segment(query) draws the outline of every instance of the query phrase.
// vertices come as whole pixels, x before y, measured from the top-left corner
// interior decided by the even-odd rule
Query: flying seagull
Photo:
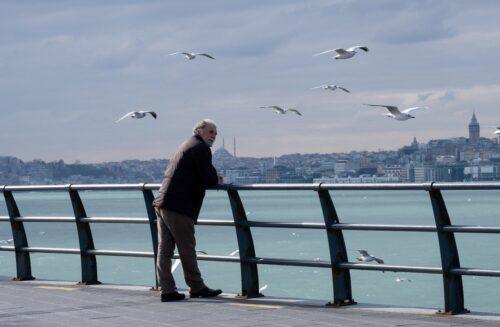
[[[368,262],[375,261],[380,264],[384,264],[384,261],[381,259],[374,256],[370,254],[365,250],[361,250],[363,249],[359,250],[356,250],[361,254],[359,257],[355,258],[359,261],[367,263]]]
[[[350,93],[350,91],[343,87],[337,85],[331,84],[324,84],[326,85],[322,85],[311,88],[312,89],[320,89],[335,91],[336,89],[340,89],[348,93]]]
[[[203,56],[212,59],[216,60],[215,59],[214,57],[206,53],[199,53],[181,52],[175,52],[168,55],[184,55],[185,58],[189,60],[192,60],[196,58],[196,56]]]
[[[356,46],[346,49],[340,48],[328,50],[315,54],[312,56],[317,56],[328,53],[332,52],[336,52],[338,54],[332,58],[337,59],[348,59],[354,56],[357,52],[356,50],[360,49],[366,52],[370,51],[369,50],[366,46]]]
[[[176,259],[171,267],[171,273],[173,273],[177,268],[181,262],[180,259]]]
[[[404,121],[412,118],[416,118],[414,116],[410,115],[410,112],[417,109],[423,109],[428,107],[413,107],[400,111],[397,106],[386,105],[366,104],[364,105],[378,107],[382,107],[386,108],[389,112],[390,113],[384,114],[389,117],[400,121]]]
[[[149,114],[155,118],[156,120],[157,116],[156,112],[152,111],[134,111],[128,113],[116,121],[115,122],[117,123],[122,120],[128,117],[140,119],[140,118],[144,118],[147,114]]]
[[[296,109],[291,108],[287,109],[283,109],[282,107],[276,106],[263,106],[259,108],[266,109],[273,109],[276,113],[281,114],[285,114],[288,112],[293,112],[298,115],[301,116],[303,115]]]

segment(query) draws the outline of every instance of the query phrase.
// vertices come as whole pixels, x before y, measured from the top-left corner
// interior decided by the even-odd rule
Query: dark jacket
[[[162,183],[160,190],[153,203],[157,207],[177,212],[190,217],[196,221],[198,217],[202,204],[206,189],[217,185],[218,181],[218,176],[216,170],[212,164],[212,154],[209,147],[200,136],[196,135],[190,138],[182,144],[168,164]]]

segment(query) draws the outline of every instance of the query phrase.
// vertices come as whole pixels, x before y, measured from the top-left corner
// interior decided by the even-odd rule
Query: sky
[[[324,153],[357,151],[394,150],[411,142],[415,136],[419,142],[468,135],[467,126],[474,111],[481,126],[481,137],[493,137],[493,126],[499,125],[500,83],[500,1],[383,0],[377,1],[146,1],[4,1],[0,1],[0,156],[11,155],[28,161],[33,159],[96,162],[136,159],[169,158],[181,142],[190,136],[193,125],[202,118],[211,118],[217,122],[219,134],[214,149],[221,147],[224,136],[226,148],[231,149],[234,136],[237,143],[237,155],[259,157],[298,153]],[[398,121],[384,117],[385,109],[366,106],[362,103],[395,105],[400,107],[425,106],[430,108],[415,111],[416,120]],[[349,47],[363,44],[371,50],[367,53],[361,52],[347,60],[333,60],[330,55],[311,56],[324,50]],[[119,117],[133,110],[155,110],[159,118],[129,119],[114,123]],[[282,115],[258,107],[271,105],[298,108],[304,116]],[[190,61],[169,54],[176,51],[207,52],[217,59],[200,58]],[[350,94],[311,88],[326,83],[339,84],[351,90]]]

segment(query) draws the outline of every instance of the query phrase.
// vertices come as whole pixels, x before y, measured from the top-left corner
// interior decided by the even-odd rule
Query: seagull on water
[[[356,46],[346,49],[340,48],[328,50],[315,54],[312,56],[317,56],[328,53],[332,52],[336,52],[338,54],[332,58],[337,59],[348,59],[354,56],[357,52],[356,50],[360,49],[366,52],[370,51],[369,50],[366,46]]]
[[[9,239],[5,240],[0,240],[0,243],[9,244],[13,242],[13,239]]]
[[[233,251],[228,255],[230,256],[234,256],[239,253],[239,250],[235,250]]]
[[[390,112],[385,114],[387,117],[395,119],[400,121],[404,121],[412,118],[416,118],[414,116],[410,115],[410,112],[417,109],[425,109],[428,107],[413,107],[400,111],[398,107],[397,106],[387,105],[366,104],[364,105],[378,107],[383,107],[385,108]]]
[[[266,284],[260,288],[259,289],[259,293],[267,289],[268,288],[268,284]]]
[[[128,117],[140,119],[140,118],[144,118],[147,114],[149,114],[156,119],[157,117],[157,113],[153,111],[132,111],[123,116],[115,122],[117,123],[122,120]]]
[[[350,93],[350,91],[345,88],[344,87],[332,84],[324,84],[326,85],[322,85],[311,88],[312,89],[319,89],[335,91],[336,89],[340,89],[348,93]]]
[[[175,52],[168,55],[183,55],[186,59],[191,60],[195,59],[197,55],[198,56],[203,56],[214,60],[216,59],[212,56],[206,53],[199,53],[181,52]]]
[[[396,277],[395,281],[399,283],[400,282],[406,282],[404,281],[408,282],[412,282],[412,280],[407,278]]]
[[[285,109],[281,107],[277,106],[263,106],[259,108],[266,109],[273,109],[276,113],[281,114],[285,114],[288,112],[293,112],[298,115],[301,116],[303,115],[296,109],[291,108]]]
[[[359,249],[361,250],[357,250],[361,255],[355,259],[359,260],[358,261],[366,263],[368,262],[375,261],[380,264],[384,264],[384,261],[381,259],[374,256],[370,254],[365,250]]]

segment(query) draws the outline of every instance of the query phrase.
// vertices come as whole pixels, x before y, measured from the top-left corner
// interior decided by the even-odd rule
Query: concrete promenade
[[[4,278],[0,280],[0,326],[191,326],[500,326],[500,315],[472,314],[453,316],[436,315],[434,310],[373,306],[360,304],[354,306],[339,308],[324,307],[324,302],[271,298],[267,297],[249,300],[240,300],[235,298],[234,294],[225,294],[219,299],[189,299],[181,302],[161,303],[158,292],[151,291],[145,287],[107,285],[89,286],[80,286],[70,282],[27,281],[17,282]]]

